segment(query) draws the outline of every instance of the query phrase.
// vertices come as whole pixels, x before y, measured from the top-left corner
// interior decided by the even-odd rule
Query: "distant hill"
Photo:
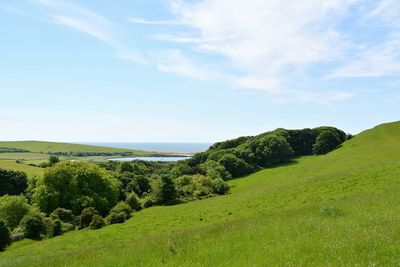
[[[13,243],[6,251],[0,254],[0,266],[224,266],[380,266],[395,266],[399,265],[400,245],[400,229],[399,225],[400,203],[400,122],[381,125],[361,133],[346,142],[339,148],[323,156],[305,156],[287,164],[265,169],[245,177],[228,182],[232,187],[230,194],[174,206],[152,207],[136,213],[126,223],[111,225],[99,230],[83,230],[70,232],[62,236],[38,242],[27,240]]]
[[[36,141],[0,141],[0,147],[5,148],[13,148],[27,150],[31,152],[44,153],[76,152],[97,153],[115,153],[130,152],[136,155],[141,156],[151,154],[153,153],[151,152],[139,150],[124,149],[108,147],[77,144],[67,143],[54,142]]]

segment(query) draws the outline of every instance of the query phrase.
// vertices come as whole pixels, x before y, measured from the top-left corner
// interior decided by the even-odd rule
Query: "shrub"
[[[31,208],[24,196],[12,196],[7,195],[0,197],[0,217],[7,223],[8,227],[12,230],[17,227],[24,216],[30,212]]]
[[[126,213],[123,212],[111,211],[109,215],[107,217],[107,222],[110,224],[122,223],[126,221],[127,218]]]
[[[226,170],[224,166],[223,166],[217,162],[212,160],[207,160],[207,161],[199,166],[202,171],[209,177],[213,179],[221,178],[222,179],[226,181],[226,180],[230,180],[232,177],[232,175]]]
[[[61,162],[46,170],[42,179],[39,179],[33,194],[33,199],[45,213],[50,213],[59,207],[72,210],[75,215],[80,213],[84,207],[94,207],[102,214],[106,214],[110,209],[117,202],[119,194],[118,181],[114,178],[105,170],[96,165],[83,162],[66,162]]]
[[[232,176],[233,177],[239,177],[249,173],[252,171],[252,167],[242,159],[239,158],[232,154],[225,154],[219,161],[219,162]]]
[[[141,205],[141,206],[143,209],[151,207],[153,204],[153,200],[150,196],[146,196],[141,202],[142,202]]]
[[[134,192],[132,192],[127,195],[126,202],[133,210],[139,211],[141,208],[140,202],[138,197],[137,196]]]
[[[229,190],[229,185],[220,178],[218,178],[213,181],[214,185],[213,186],[213,191],[214,193],[222,195],[227,193]]]
[[[105,223],[104,219],[99,215],[94,215],[91,222],[90,221],[90,226],[89,224],[90,229],[99,229],[103,227],[104,227]]]
[[[35,239],[40,239],[42,234],[46,234],[46,227],[43,216],[40,212],[36,211],[31,211],[30,213],[25,216],[22,220],[20,225],[24,232],[26,238]]]
[[[0,167],[0,196],[8,194],[9,195],[19,195],[22,193],[24,193],[28,186],[28,181],[27,176],[24,172],[2,169]]]
[[[6,222],[2,220],[0,220],[0,251],[4,251],[6,247],[10,245],[11,243],[11,234],[9,229],[7,226]]]
[[[52,237],[58,236],[62,234],[63,233],[62,224],[61,220],[59,219],[57,219],[52,222],[52,223],[50,235]]]
[[[322,131],[318,136],[315,144],[313,147],[313,152],[318,155],[325,154],[335,149],[341,142],[336,134],[332,131],[326,130],[328,131]]]
[[[92,220],[95,215],[99,215],[98,211],[94,208],[92,207],[88,207],[83,210],[80,216],[80,222],[79,220],[80,228],[84,228],[89,226]]]
[[[62,232],[65,233],[70,231],[75,230],[75,228],[74,224],[68,223],[66,223],[62,222]]]
[[[121,212],[125,214],[127,219],[131,217],[132,209],[127,203],[123,202],[119,202],[111,211],[112,212],[120,213]]]
[[[57,208],[50,214],[50,218],[53,220],[59,219],[60,220],[65,223],[68,223],[73,224],[75,219],[73,214],[71,210],[69,210],[62,208]]]

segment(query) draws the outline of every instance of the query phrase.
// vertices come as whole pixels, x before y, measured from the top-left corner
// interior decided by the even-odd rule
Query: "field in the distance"
[[[400,177],[400,122],[380,126],[362,133],[347,142],[340,148],[324,156],[303,157],[288,165],[268,169],[230,182],[232,189],[229,195],[222,196],[170,207],[154,207],[136,213],[125,224],[108,226],[99,230],[84,230],[71,232],[59,237],[42,241],[25,240],[15,243],[0,255],[0,266],[158,266],[164,264],[170,266],[258,266],[283,265],[340,266],[400,265],[400,243]]]
[[[138,156],[144,156],[149,154],[152,152],[143,151],[139,150],[123,149],[108,147],[77,144],[67,143],[52,142],[38,141],[0,141],[0,147],[5,147],[23,149],[28,150],[31,152],[44,153],[69,152],[75,152],[98,153],[115,153],[130,152]]]
[[[29,177],[39,176],[43,173],[44,169],[31,165],[39,165],[39,164],[47,161],[50,155],[49,153],[68,153],[72,152],[77,153],[111,153],[115,154],[120,153],[130,153],[135,156],[147,156],[155,153],[155,152],[107,147],[55,142],[33,141],[0,141],[0,148],[10,148],[26,150],[30,152],[12,152],[0,153],[0,168],[12,169],[14,170],[23,171],[27,173]],[[75,159],[86,161],[103,161],[111,157],[109,156],[96,156],[74,157],[65,157],[61,156],[62,160]]]

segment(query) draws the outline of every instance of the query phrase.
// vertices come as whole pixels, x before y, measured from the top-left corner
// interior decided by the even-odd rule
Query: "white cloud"
[[[100,41],[112,47],[116,52],[116,57],[123,59],[139,63],[143,63],[147,61],[136,51],[132,49],[122,41],[120,39],[117,35],[119,25],[116,25],[111,21],[105,17],[93,11],[75,4],[69,3],[69,2],[49,0],[33,0],[38,4],[47,9],[47,15],[52,22],[68,27],[81,32],[95,38]]]
[[[190,60],[182,54],[182,52],[178,50],[168,50],[158,54],[155,58],[156,63],[159,70],[164,72],[176,74],[188,77],[197,78],[197,79],[206,80],[210,78],[211,74],[207,71],[205,69],[199,68]]]
[[[342,77],[372,77],[393,76],[400,75],[400,36],[398,37],[393,37],[387,42],[369,48],[357,55],[358,59],[350,61],[344,66],[336,70],[329,75],[329,78]]]

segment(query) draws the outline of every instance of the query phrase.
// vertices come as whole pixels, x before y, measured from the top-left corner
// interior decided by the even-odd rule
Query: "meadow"
[[[287,164],[265,169],[251,175],[230,181],[231,191],[226,195],[174,206],[153,207],[134,213],[132,218],[123,224],[111,225],[99,230],[83,230],[70,232],[58,237],[42,241],[25,240],[13,243],[6,251],[0,254],[0,266],[184,266],[255,266],[278,265],[314,266],[373,265],[399,265],[400,241],[399,219],[400,215],[400,122],[378,126],[359,134],[328,155],[301,157]]]
[[[55,142],[33,141],[0,141],[0,148],[12,148],[25,150],[30,152],[20,152],[0,153],[0,168],[11,169],[26,172],[29,177],[38,176],[43,174],[44,169],[36,166],[47,161],[51,153],[69,153],[73,152],[82,153],[112,153],[116,154],[121,153],[129,153],[135,156],[145,156],[154,154],[156,152],[151,152],[138,150],[122,149],[108,147],[76,144]],[[92,155],[94,156],[75,157],[77,156],[61,156],[62,159],[75,159],[85,161],[89,161],[98,162],[107,160],[111,156]]]

